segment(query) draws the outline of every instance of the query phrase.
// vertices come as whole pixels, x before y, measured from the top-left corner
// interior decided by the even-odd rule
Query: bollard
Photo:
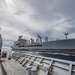
[[[31,75],[31,72],[32,66],[28,66],[28,75]]]
[[[36,75],[37,70],[36,67],[33,67],[31,70],[31,75]]]

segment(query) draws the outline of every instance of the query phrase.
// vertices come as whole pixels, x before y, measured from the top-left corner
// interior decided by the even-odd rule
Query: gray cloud
[[[64,33],[66,32],[70,33],[70,38],[75,37],[75,13],[74,15],[75,11],[75,3],[74,5],[75,1],[73,0],[0,0],[0,26],[2,29],[1,34],[2,32],[3,38],[4,39],[9,39],[13,40],[17,39],[19,35],[23,35],[25,39],[26,38],[28,39],[32,37],[35,38],[36,38],[37,33],[38,34],[42,36],[43,38],[43,39],[47,36],[49,36],[49,39],[52,40],[59,38],[63,39],[64,37]]]

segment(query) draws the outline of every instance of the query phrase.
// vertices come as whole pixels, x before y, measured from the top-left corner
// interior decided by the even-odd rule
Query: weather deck
[[[26,75],[27,72],[26,71],[24,67],[23,67],[18,63],[16,63],[18,62],[13,59],[9,60],[6,58],[2,59],[4,60],[2,63],[4,70],[5,68],[6,74],[7,75]],[[0,75],[1,75],[1,74],[0,73]]]
[[[14,54],[13,57],[16,61],[19,61],[17,62],[23,66],[23,67],[28,68],[28,66],[35,66],[37,70],[37,75],[75,75],[75,62],[73,61],[64,60],[60,59],[53,58],[40,56],[31,54],[23,53],[24,54],[18,53],[16,54]]]
[[[23,53],[14,53],[11,59],[12,60],[9,60],[6,58],[1,59],[5,61],[2,62],[3,69],[4,67],[4,72],[6,72],[6,74],[4,75],[28,75],[28,71],[30,66],[33,68],[34,66],[36,69],[36,74],[34,75],[75,75],[75,62],[74,61],[70,61],[58,59],[54,58],[44,57],[31,54]]]

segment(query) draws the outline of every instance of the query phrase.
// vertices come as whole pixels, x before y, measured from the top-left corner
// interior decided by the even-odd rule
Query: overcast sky
[[[17,39],[19,35],[23,35],[24,37],[24,38],[28,39],[32,37],[32,38],[36,38],[38,33],[40,35],[42,35],[40,36],[44,39],[47,35],[49,38],[49,40],[58,39],[63,39],[65,38],[64,33],[69,33],[68,38],[75,38],[75,0],[0,0],[0,24],[1,30],[0,32],[5,40],[15,40]]]

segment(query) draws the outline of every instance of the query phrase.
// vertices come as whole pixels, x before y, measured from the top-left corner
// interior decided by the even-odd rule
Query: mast
[[[1,31],[1,27],[0,29],[0,57],[1,59],[1,55],[2,45],[2,40]]]
[[[1,31],[1,27],[0,30],[0,51],[1,53],[2,44],[2,40]]]
[[[64,34],[66,38],[67,40],[67,35],[70,33],[66,33]]]

